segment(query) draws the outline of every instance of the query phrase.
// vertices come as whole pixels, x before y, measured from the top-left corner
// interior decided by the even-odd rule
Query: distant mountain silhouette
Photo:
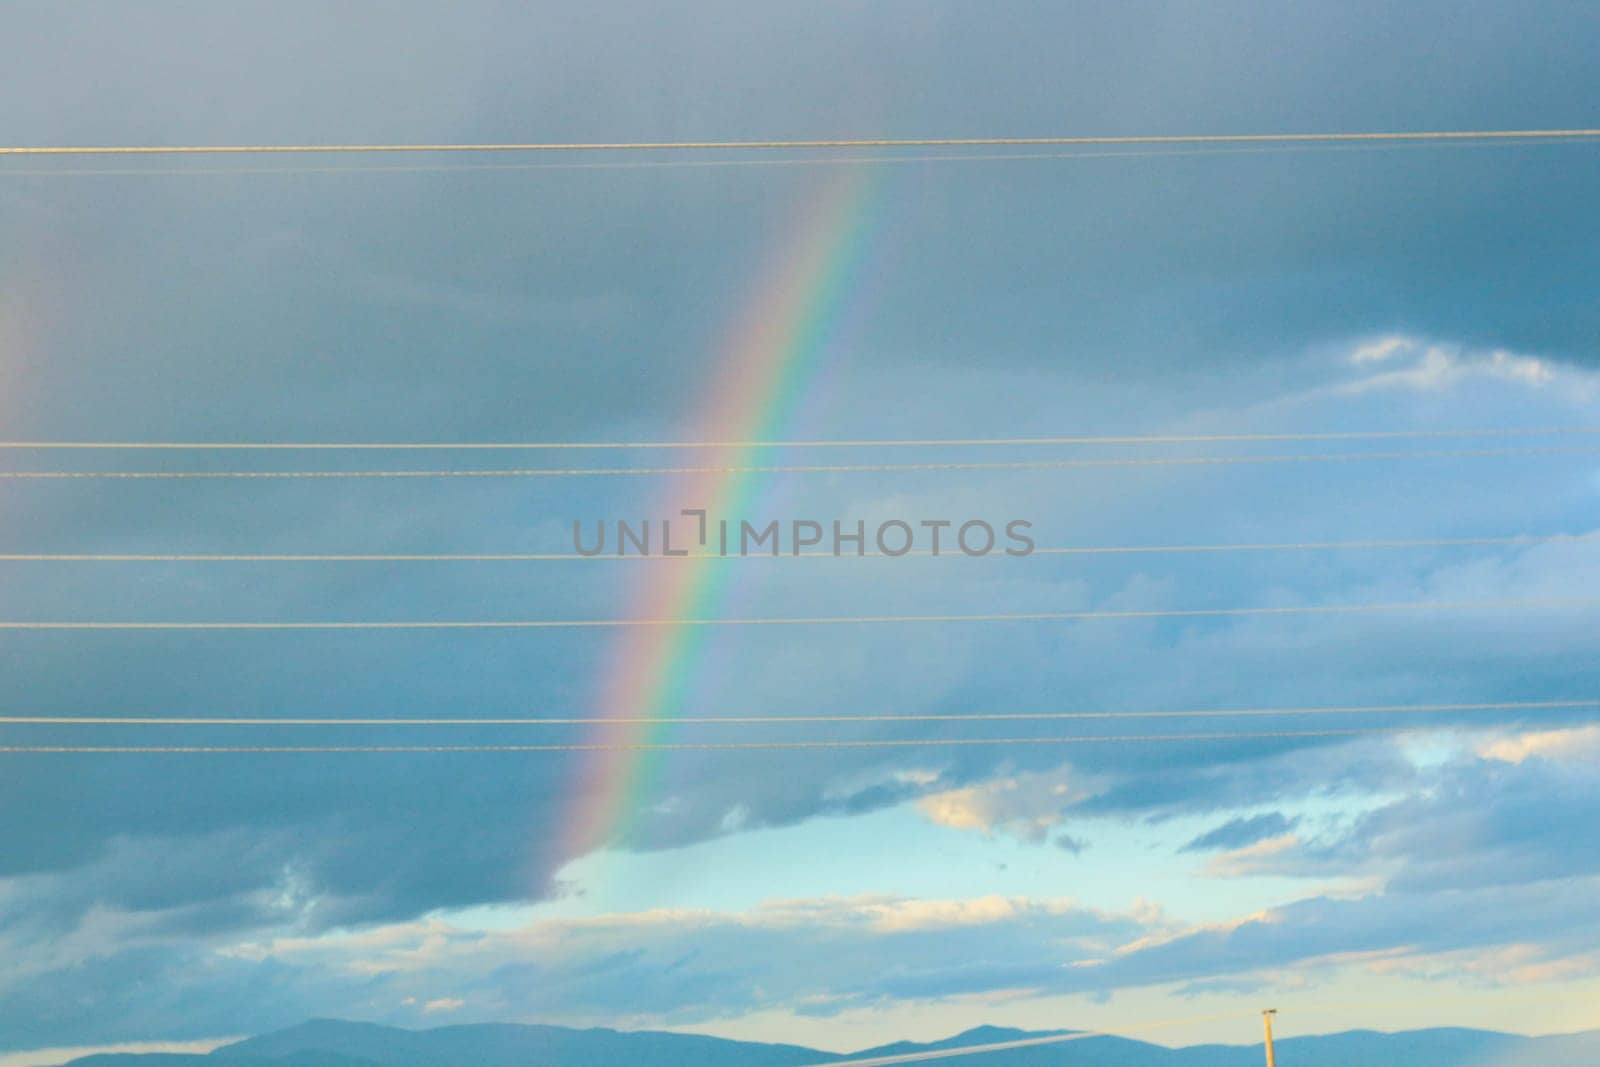
[[[510,1024],[465,1025],[416,1030],[337,1020],[316,1020],[228,1045],[207,1054],[102,1054],[73,1060],[70,1067],[793,1067],[859,1057],[880,1056],[1007,1042],[1070,1032],[979,1027],[934,1043],[899,1042],[842,1056],[791,1045],[742,1042],[689,1034]],[[1600,1031],[1534,1038],[1470,1029],[1448,1028],[1393,1033],[1365,1031],[1282,1039],[1277,1043],[1280,1067],[1368,1067],[1400,1063],[1408,1067],[1593,1067],[1600,1062]],[[1055,1044],[993,1052],[971,1060],[975,1067],[1253,1067],[1263,1061],[1260,1046],[1203,1045],[1172,1049],[1120,1037],[1094,1036]]]

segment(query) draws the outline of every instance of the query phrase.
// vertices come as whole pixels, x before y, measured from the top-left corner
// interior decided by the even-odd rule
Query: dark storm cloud
[[[142,871],[130,886],[171,877],[174,903],[194,894],[231,898],[240,889],[191,878],[196,866],[219,859],[258,891],[289,900],[277,918],[314,926],[412,915],[432,908],[537,896],[563,855],[552,844],[572,811],[571,764],[552,755],[360,756],[59,756],[19,758],[0,782],[7,875],[101,869],[92,892],[61,895],[62,908],[89,907],[97,898],[135,909],[163,906],[156,889],[124,890],[121,869]],[[740,633],[720,650],[737,666],[691,705],[714,711],[951,710],[1009,707],[1032,711],[1308,702],[1304,679],[1330,680],[1312,694],[1319,703],[1361,702],[1391,686],[1416,698],[1493,695],[1511,669],[1524,686],[1563,696],[1581,631],[1566,617],[1510,616],[1368,626],[1355,621],[1140,629],[1101,623],[1050,631],[962,627],[874,633],[837,627],[793,637]],[[11,635],[4,664],[28,695],[15,712],[240,714],[553,715],[580,710],[600,649],[591,639],[417,635],[110,635]],[[1104,785],[1082,799],[1063,798],[1063,812],[1158,818],[1274,803],[1285,798],[1358,794],[1408,786],[1414,769],[1388,744],[1336,745],[1315,738],[1221,742],[1209,745],[986,749],[783,753],[784,775],[767,773],[774,755],[685,754],[664,764],[654,804],[634,819],[626,840],[636,847],[672,847],[742,828],[789,825],[817,815],[866,811],[986,779],[1000,768],[1048,770],[1066,760],[1104,775]],[[96,612],[111,616],[217,617],[215,602],[286,617],[577,616],[606,613],[562,589],[540,600],[529,587],[492,588],[489,574],[447,582],[353,579],[339,589],[335,614],[320,580],[290,589],[266,612],[264,581],[233,587],[231,578],[190,604],[112,598]],[[1509,562],[1484,574],[1441,569],[1429,588],[1375,589],[1353,599],[1489,599],[1589,581],[1558,554],[1543,562]],[[876,590],[851,590],[849,573],[831,579],[772,578],[772,613],[821,609],[830,595],[846,608],[938,609],[911,571]],[[996,597],[992,579],[971,570],[941,580],[943,602],[986,599],[1006,611],[1123,604],[1113,592],[1089,597],[1067,585],[1022,583]],[[304,727],[231,731],[173,727],[141,732],[144,743],[306,743]],[[528,728],[522,732],[426,730],[381,740],[476,743],[586,739],[577,728]],[[860,724],[835,726],[828,736],[968,737],[970,726]],[[13,727],[7,735],[29,743],[121,742],[122,734]],[[159,867],[110,843],[130,835],[193,857]],[[1081,733],[1180,732],[1194,725],[1136,721],[1074,726]],[[368,744],[375,734],[353,728],[314,734],[325,743]],[[1453,680],[1449,692],[1414,687],[1420,670]],[[673,738],[723,740],[714,728],[682,728]],[[816,731],[766,730],[773,739],[814,737]],[[1337,583],[1306,597],[1313,602],[1339,595]],[[1331,683],[1360,664],[1360,683]],[[893,777],[906,767],[934,772],[911,779]],[[89,614],[65,598],[60,616]]]
[[[7,73],[5,124],[19,142],[70,143],[954,135],[1583,126],[1584,38],[1596,32],[1592,10],[1566,6],[1531,34],[1506,10],[1348,9],[1293,18],[1264,5],[1202,10],[1017,6],[1011,16],[904,4],[804,19],[734,7],[688,15],[617,6],[577,16],[502,4],[457,6],[447,16],[386,8],[282,18],[274,7],[164,5],[132,29],[34,5],[9,15],[34,46]],[[724,171],[573,171],[358,176],[8,179],[7,270],[55,295],[37,303],[48,332],[29,369],[38,390],[23,425],[61,435],[454,436],[587,436],[618,428],[671,429],[713,368],[711,347],[767,244],[815,184],[817,173],[743,168]],[[1596,313],[1582,286],[1600,244],[1584,204],[1598,164],[1592,145],[900,167],[886,173],[869,270],[875,302],[853,365],[1047,365],[1087,380],[1147,370],[1195,376],[1360,328],[1402,329],[1591,359]]]
[[[1537,20],[1495,4],[1325,8],[891,4],[862,9],[600,7],[154,4],[116,19],[97,8],[10,4],[4,36],[23,43],[0,72],[0,124],[9,143],[456,141],[1514,128],[1591,124],[1593,7],[1549,4]],[[710,385],[725,324],[822,178],[814,168],[743,168],[0,178],[0,412],[9,438],[442,440],[672,438]],[[1564,379],[1545,391],[1363,393],[1360,408],[1271,405],[1300,390],[1349,384],[1307,351],[1392,331],[1444,343],[1593,363],[1600,219],[1589,207],[1600,147],[1577,146],[895,165],[883,172],[863,269],[871,301],[829,360],[834,393],[821,437],[984,435],[1261,417],[1403,425],[1582,421]],[[8,761],[0,778],[0,910],[8,943],[9,1044],[217,1032],[289,1020],[327,991],[309,974],[217,960],[197,941],[412,918],[435,909],[547,895],[571,807],[571,765],[554,757],[49,757]],[[1040,710],[1558,696],[1593,683],[1581,621],[1565,615],[1360,623],[1208,624],[712,635],[706,643],[726,669],[692,695],[709,710]],[[588,709],[608,646],[587,635],[22,634],[0,635],[7,713],[555,715]],[[627,847],[667,848],[742,829],[862,812],[1067,759],[1102,777],[1079,811],[1149,819],[1413,786],[1415,770],[1387,746],[1280,740],[1216,745],[793,754],[782,764],[705,753],[666,762],[651,806],[622,835]],[[1056,544],[1215,538],[1593,529],[1588,469],[1532,460],[1474,472],[1443,468],[1167,478],[864,480],[782,489],[820,514],[1037,510]],[[560,551],[570,517],[641,513],[656,487],[628,484],[83,484],[0,488],[0,534],[14,551]],[[1167,561],[1130,571],[1091,563],[1018,572],[904,570],[878,584],[842,571],[765,573],[742,592],[753,614],[1165,607],[1265,602],[1575,595],[1596,579],[1579,555],[1529,549],[1473,561]],[[5,566],[0,591],[4,618],[326,618],[615,617],[637,578],[627,570]],[[896,978],[898,995],[1020,979],[969,957]],[[1506,818],[1531,828],[1543,790],[1584,812],[1583,788],[1540,780]],[[1174,947],[1126,964],[1128,981],[1197,972]],[[1507,843],[1410,878],[1478,881]],[[141,979],[139,1006],[88,1026],[79,1009]],[[237,733],[175,729],[139,734],[145,742],[237,743]],[[139,463],[122,456],[18,456],[18,465]],[[88,733],[6,729],[6,741],[80,743]],[[697,964],[650,983],[665,1012]],[[292,984],[283,1019],[244,1007]],[[124,162],[5,162],[8,170],[125,166]],[[182,462],[282,467],[286,459],[236,456]],[[75,936],[90,946],[57,968],[49,950]],[[1557,846],[1535,833],[1526,847],[1553,872]],[[1264,932],[1215,937],[1225,955]],[[251,738],[297,744],[309,735],[275,730]],[[1416,844],[1374,821],[1371,840]],[[841,736],[912,736],[852,725]]]

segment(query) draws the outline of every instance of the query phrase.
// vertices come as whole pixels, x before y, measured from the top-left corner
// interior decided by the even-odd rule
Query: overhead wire
[[[1003,162],[1210,157],[1281,154],[1394,152],[1403,150],[1488,149],[1585,142],[1585,137],[1566,139],[1509,139],[1484,141],[1405,141],[1333,144],[1303,144],[1133,151],[1093,151],[931,154],[812,156],[742,159],[637,160],[507,164],[349,164],[330,166],[250,167],[148,167],[32,168],[0,167],[0,177],[12,177],[177,176],[184,177],[235,176],[474,173],[508,172],[848,166],[986,162]]]
[[[977,559],[986,557],[959,552],[916,549],[894,556],[873,549],[859,554],[822,552],[731,554],[693,552],[682,555],[555,552],[489,553],[0,553],[0,562],[242,562],[246,563],[387,562],[527,562],[758,559],[867,559],[912,557]],[[1488,537],[1200,544],[1063,546],[1033,548],[1026,556],[1067,556],[1367,550],[1473,547],[1504,547],[1593,542],[1600,538],[1600,533],[1579,534],[1519,535]]]
[[[715,742],[570,743],[466,745],[0,745],[0,753],[125,754],[285,754],[420,753],[514,753],[626,751],[756,751],[1040,745],[1089,745],[1308,739],[1389,735],[1415,732],[1426,727],[1410,726],[1280,731],[1244,731],[1171,734],[1087,735],[1040,737],[820,739],[783,741]]]
[[[771,139],[745,140],[481,143],[345,144],[0,146],[0,156],[179,155],[428,153],[505,153],[553,152],[806,149],[835,148],[990,147],[1128,145],[1274,144],[1415,141],[1566,140],[1600,137],[1600,128],[1559,129],[1221,134],[997,137]]]
[[[759,617],[461,620],[335,621],[44,621],[0,620],[0,630],[31,631],[98,631],[445,630],[606,629],[637,627],[731,627],[1116,620],[1200,618],[1314,616],[1415,613],[1434,611],[1493,611],[1541,608],[1572,608],[1600,606],[1600,598],[1513,599],[1480,601],[1439,601],[1173,609],[1146,609],[997,613],[892,614],[865,616],[781,616]]]
[[[606,726],[629,725],[773,725],[879,723],[952,723],[1013,721],[1091,721],[1100,720],[1434,714],[1489,711],[1550,711],[1600,708],[1600,699],[1573,700],[1242,708],[1227,709],[1062,711],[1054,712],[900,713],[834,714],[524,717],[320,717],[168,716],[0,715],[0,725],[94,726],[418,726]]]
[[[1410,430],[1318,431],[1029,436],[1024,437],[857,439],[635,441],[342,442],[92,441],[31,440],[0,441],[0,450],[49,450],[328,451],[628,450],[763,448],[852,448],[1081,446],[1147,444],[1245,443],[1530,437],[1566,435],[1600,435],[1600,426],[1559,425],[1555,426],[1458,428]]]
[[[653,467],[354,470],[182,471],[2,471],[0,480],[186,480],[287,479],[553,478],[730,474],[751,474],[1049,470],[1054,469],[1287,464],[1306,462],[1359,462],[1457,458],[1478,458],[1590,454],[1600,453],[1600,446],[1433,450],[1245,456],[1154,457],[1005,461],[851,464],[739,465]]]

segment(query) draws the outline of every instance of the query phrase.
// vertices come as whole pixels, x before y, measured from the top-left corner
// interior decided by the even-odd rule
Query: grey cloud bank
[[[614,3],[561,12],[515,4],[159,4],[126,16],[43,2],[7,6],[4,36],[24,43],[0,73],[0,124],[9,143],[452,141],[1515,128],[1594,125],[1593,5],[1350,5],[890,5],[791,11],[718,3],[690,12]],[[856,315],[824,353],[804,417],[821,437],[1240,429],[1569,425],[1594,421],[1600,216],[1591,209],[1600,145],[899,164],[883,169]],[[59,439],[657,439],[678,435],[716,373],[719,339],[824,169],[775,167],[214,174],[0,176],[0,437]],[[1350,901],[1309,890],[1265,921],[1194,931],[1070,973],[1055,939],[1152,933],[1128,916],[1018,914],[904,939],[915,959],[885,969],[881,934],[706,920],[703,940],[602,932],[569,960],[463,951],[460,975],[491,1019],[557,1010],[599,1019],[631,1007],[670,1020],[726,1017],[769,1003],[813,1011],[819,991],[880,1005],[1031,983],[1057,991],[1141,987],[1306,963],[1353,945],[1452,954],[1529,942],[1537,966],[1590,969],[1593,771],[1586,763],[1459,759],[1429,768],[1387,742],[1247,740],[1214,746],[1103,746],[1071,756],[1027,743],[980,752],[792,756],[781,765],[703,753],[664,762],[647,805],[611,846],[664,851],[743,831],[860,815],[1022,775],[1070,773],[1093,787],[1013,811],[996,799],[985,828],[1075,842],[1074,819],[1214,820],[1186,860],[1303,879],[1359,868],[1385,889]],[[570,767],[555,758],[0,758],[0,1048],[263,1030],[328,1010],[386,1019],[402,998],[463,995],[347,971],[362,932],[413,929],[441,911],[557,896]],[[1565,697],[1594,691],[1591,617],[1494,614],[1408,623],[1144,624],[806,638],[714,634],[687,701],[709,713],[822,706],[865,712],[1217,707]],[[1030,516],[1041,545],[1593,532],[1600,486],[1592,461],[1570,457],[1258,471],[775,480],[767,489],[788,516]],[[0,642],[6,713],[570,713],[591,707],[608,646],[584,636],[6,635]],[[764,571],[734,593],[754,613],[1113,609],[1574,595],[1600,584],[1593,549],[1571,544],[1501,550],[1088,563],[903,559],[892,572]],[[572,515],[644,515],[646,490],[621,486],[6,486],[0,489],[0,541],[14,551],[495,551],[561,548]],[[619,569],[141,567],[51,569],[0,564],[0,614],[33,618],[588,616],[626,611],[634,579]],[[1572,719],[1482,716],[1473,725],[1538,734]],[[0,742],[83,742],[81,732],[5,727]],[[169,727],[148,740],[218,744],[222,732]],[[1361,811],[1293,823],[1290,804]],[[800,957],[788,979],[749,959]],[[238,950],[322,937],[327,949]],[[1235,854],[1293,833],[1282,852]]]

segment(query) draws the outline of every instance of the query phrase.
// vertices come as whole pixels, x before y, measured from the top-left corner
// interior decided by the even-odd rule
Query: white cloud
[[[1493,376],[1523,381],[1533,385],[1544,385],[1553,380],[1556,374],[1555,368],[1547,361],[1533,357],[1515,355],[1504,350],[1495,350],[1490,356],[1487,365],[1488,370]]]
[[[1272,859],[1298,847],[1301,843],[1300,837],[1292,832],[1257,841],[1251,844],[1216,855],[1207,863],[1204,869],[1206,874],[1213,877],[1243,877],[1270,871]]]
[[[901,932],[976,925],[1012,920],[1028,915],[1050,916],[1067,914],[1076,907],[1071,900],[1040,901],[995,895],[964,900],[900,900],[889,902],[879,908],[872,924],[875,929],[885,932]]]
[[[1380,363],[1391,364],[1397,362],[1397,357],[1420,351],[1410,365],[1374,373],[1340,387],[1336,392],[1354,394],[1385,390],[1403,390],[1419,392],[1441,392],[1471,380],[1495,380],[1531,388],[1541,388],[1561,383],[1570,394],[1584,399],[1593,394],[1595,376],[1575,369],[1559,369],[1549,361],[1500,349],[1477,351],[1446,344],[1429,344],[1425,348],[1410,340],[1392,338],[1379,343],[1359,346],[1349,355],[1350,362],[1358,366]]]
[[[1063,768],[1051,772],[1018,774],[994,779],[976,785],[929,795],[917,801],[919,810],[933,823],[955,829],[980,831],[986,834],[1009,834],[1031,842],[1043,842],[1063,818],[1063,812],[1074,803],[1085,798],[1089,793],[1070,770]]]
[[[1350,362],[1359,365],[1386,361],[1396,354],[1414,349],[1416,342],[1410,338],[1402,336],[1388,336],[1357,346],[1350,354]]]
[[[1567,762],[1600,762],[1600,726],[1591,725],[1578,728],[1522,733],[1485,742],[1477,749],[1482,758],[1515,764],[1519,764],[1531,757]]]
[[[1485,950],[1395,954],[1390,958],[1374,959],[1365,969],[1378,976],[1396,974],[1428,979],[1465,977],[1476,984],[1495,987],[1545,984],[1586,978],[1600,973],[1600,953],[1588,952],[1567,955],[1540,944],[1519,942]]]
[[[423,1014],[429,1014],[446,1013],[456,1011],[463,1007],[466,1002],[460,998],[446,997],[427,1001],[422,1008]]]
[[[141,1042],[88,1046],[46,1048],[14,1053],[0,1053],[0,1067],[45,1067],[64,1063],[92,1055],[145,1055],[167,1053],[203,1055],[221,1046],[240,1040],[238,1036],[174,1042]]]

